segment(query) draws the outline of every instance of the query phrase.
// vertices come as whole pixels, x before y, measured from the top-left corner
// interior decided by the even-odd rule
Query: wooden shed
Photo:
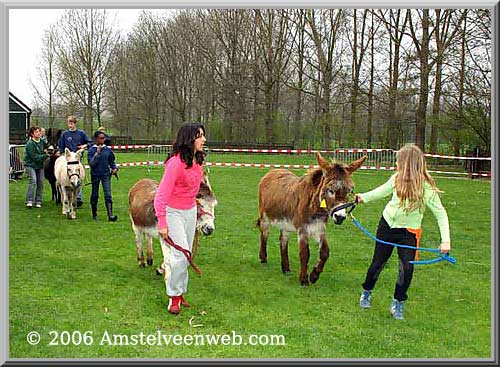
[[[13,94],[9,91],[9,144],[24,144],[27,139],[27,133],[30,127],[30,118],[32,110],[29,107]]]

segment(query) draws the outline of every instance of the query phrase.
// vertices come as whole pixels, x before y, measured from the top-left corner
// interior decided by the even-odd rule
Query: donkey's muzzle
[[[342,214],[340,214],[334,213],[333,218],[335,224],[339,225],[343,223],[346,218],[346,216]]]
[[[77,180],[71,181],[71,184],[73,187],[75,189],[81,186],[82,184],[81,180],[79,179]]]
[[[207,236],[212,234],[214,230],[214,228],[213,227],[208,225],[203,225],[205,226],[202,226],[201,230],[203,234]]]

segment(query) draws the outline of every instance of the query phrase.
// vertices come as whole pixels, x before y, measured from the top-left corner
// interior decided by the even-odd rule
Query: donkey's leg
[[[288,246],[289,236],[289,232],[288,232],[281,230],[280,233],[280,238],[281,260],[281,266],[282,270],[285,275],[290,275],[291,273],[289,263]]]
[[[263,264],[267,263],[267,241],[269,233],[269,227],[264,218],[262,216],[258,221],[259,228],[261,233],[260,236],[260,249],[259,256],[260,260]]]
[[[75,219],[76,217],[76,194],[74,190],[72,189],[68,190],[67,189],[68,195],[68,200],[69,206],[68,219]]]
[[[309,248],[308,237],[305,231],[303,233],[300,229],[298,234],[299,240],[299,254],[301,266],[299,278],[301,285],[305,286],[309,285],[307,270],[310,253]]]
[[[76,219],[77,198],[80,189],[75,189],[77,190],[71,190],[71,199],[70,203],[71,213],[71,219]]]
[[[153,264],[153,239],[151,235],[147,234],[146,233],[147,251],[147,262],[148,266],[152,266]]]
[[[56,184],[53,180],[49,181],[51,186],[51,200],[56,202],[57,204],[57,193]]]
[[[69,207],[68,198],[68,194],[65,187],[61,185],[59,187],[61,192],[62,208],[62,213],[63,215],[67,215],[68,211],[68,205]]]
[[[320,241],[319,242],[320,246],[319,251],[319,256],[317,264],[314,267],[310,275],[310,279],[311,283],[315,283],[318,279],[320,275],[329,256],[329,248],[328,243],[326,238],[326,234],[322,234],[320,237]]]
[[[192,260],[194,260],[196,254],[198,249],[199,241],[199,232],[196,228],[193,242],[192,253],[191,258],[192,256]]]
[[[144,260],[143,250],[142,241],[142,230],[139,228],[132,222],[132,226],[135,236],[137,252],[137,259],[140,267],[145,267]]]

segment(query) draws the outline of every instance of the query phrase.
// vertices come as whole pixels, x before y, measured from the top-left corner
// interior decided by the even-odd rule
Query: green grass
[[[211,168],[210,178],[219,203],[216,212],[216,230],[212,236],[201,239],[196,262],[203,272],[201,277],[190,271],[188,299],[193,306],[176,317],[167,313],[164,283],[152,266],[142,270],[137,264],[134,238],[127,212],[127,192],[134,182],[144,177],[160,180],[162,172],[160,166],[148,173],[144,167],[131,167],[120,170],[120,181],[112,180],[114,200],[118,223],[105,222],[105,210],[101,193],[98,222],[92,221],[89,207],[90,185],[84,188],[85,206],[78,210],[77,220],[70,221],[60,214],[60,209],[50,202],[49,186],[45,187],[44,208],[27,210],[23,205],[27,179],[10,184],[10,259],[9,264],[10,358],[396,358],[491,358],[491,189],[489,181],[437,178],[438,185],[444,192],[442,200],[449,213],[452,241],[452,255],[459,259],[456,265],[445,263],[416,267],[403,322],[392,319],[388,311],[397,274],[397,256],[391,257],[374,291],[373,308],[361,311],[358,304],[361,285],[372,255],[373,243],[348,221],[341,226],[328,225],[330,257],[318,282],[308,287],[300,287],[297,271],[299,267],[296,239],[290,241],[290,262],[294,276],[284,277],[281,272],[277,229],[272,231],[269,241],[267,267],[262,267],[258,259],[259,231],[254,225],[257,215],[257,185],[267,169],[245,168]],[[245,338],[252,334],[284,335],[286,342],[285,346],[209,346],[100,346],[99,341],[105,331],[116,334],[155,334],[159,329],[165,334],[226,334],[233,331]],[[93,346],[48,346],[51,331],[91,331],[94,339]],[[382,200],[356,209],[356,218],[373,233],[386,201]],[[360,171],[354,175],[357,192],[364,192],[386,181],[389,172]],[[424,218],[422,246],[437,246],[440,232],[430,211]],[[26,335],[34,329],[43,336],[40,344],[31,347],[26,341]],[[155,241],[155,265],[161,261],[160,245]],[[312,243],[310,266],[315,262],[318,248]],[[193,322],[204,326],[194,328],[188,323],[193,316]],[[286,162],[294,162],[295,158],[279,157]]]

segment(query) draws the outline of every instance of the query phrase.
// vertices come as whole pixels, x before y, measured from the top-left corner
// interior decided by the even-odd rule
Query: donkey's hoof
[[[268,261],[264,262],[261,262],[261,267],[263,268],[267,268],[265,269],[269,268],[269,266],[267,262]]]
[[[147,259],[147,262],[148,266],[152,266],[153,264],[153,259]]]
[[[287,271],[283,271],[283,275],[285,276],[289,276],[293,275],[292,271],[288,270]]]
[[[139,262],[139,267],[144,268],[145,268],[145,264],[146,263],[142,262],[140,264]]]
[[[163,269],[159,268],[156,269],[156,274],[159,275],[163,275],[164,272]]]
[[[316,283],[319,278],[320,274],[320,273],[314,270],[311,273],[309,278],[311,283]]]
[[[305,279],[301,279],[300,281],[302,286],[309,286],[309,279],[308,281],[307,276]]]

